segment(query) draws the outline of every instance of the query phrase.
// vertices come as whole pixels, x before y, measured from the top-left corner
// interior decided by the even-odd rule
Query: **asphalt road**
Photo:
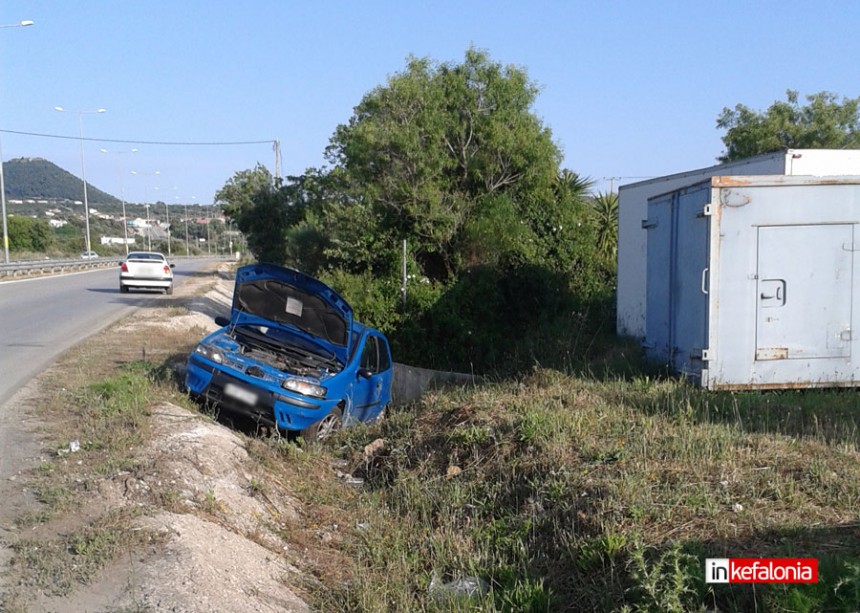
[[[143,291],[120,294],[118,287],[118,268],[113,268],[25,280],[0,282],[0,422],[8,409],[5,405],[16,391],[51,364],[61,353],[134,309],[153,300],[168,300],[172,298],[155,291]],[[191,274],[213,261],[209,259],[177,260],[174,272],[174,282],[177,287]]]

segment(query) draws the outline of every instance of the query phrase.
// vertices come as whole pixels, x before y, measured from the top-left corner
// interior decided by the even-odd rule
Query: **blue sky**
[[[72,137],[78,136],[78,114],[53,111],[56,105],[76,112],[106,108],[107,113],[81,115],[86,138],[134,141],[127,143],[83,142],[87,181],[99,188],[120,196],[120,180],[126,200],[207,203],[234,173],[261,164],[275,168],[271,144],[173,146],[144,144],[140,141],[204,143],[281,140],[283,174],[295,174],[324,163],[323,152],[337,125],[346,122],[363,95],[405,67],[408,55],[459,63],[469,45],[488,51],[494,61],[524,68],[541,90],[534,109],[564,153],[564,167],[596,180],[598,190],[624,182],[711,165],[723,149],[715,121],[722,108],[740,103],[762,110],[794,88],[804,95],[826,90],[848,98],[860,96],[860,1],[839,0],[814,2],[582,1],[415,1],[163,0],[3,1],[0,5],[0,25],[33,19],[33,27],[0,29],[0,130]],[[3,158],[44,157],[80,177],[81,171],[79,140],[3,134]],[[137,153],[116,155],[98,150],[127,151],[136,146]]]

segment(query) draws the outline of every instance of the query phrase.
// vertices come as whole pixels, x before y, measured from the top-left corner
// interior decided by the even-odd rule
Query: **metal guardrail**
[[[33,276],[41,276],[60,273],[113,267],[117,267],[124,259],[124,255],[115,257],[104,257],[92,259],[69,259],[59,260],[49,259],[12,262],[8,264],[0,264],[0,280]],[[223,256],[178,256],[169,258],[169,260],[176,260],[193,259],[197,257],[214,257],[218,258]],[[222,259],[230,259],[227,255]]]
[[[8,264],[0,264],[0,278],[13,278],[51,274],[81,270],[85,270],[118,266],[120,258],[107,258],[85,259],[76,259],[56,260],[52,259],[12,262]]]

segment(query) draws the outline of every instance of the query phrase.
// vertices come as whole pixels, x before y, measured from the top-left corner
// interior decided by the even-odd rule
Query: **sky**
[[[804,96],[825,90],[849,98],[860,97],[860,3],[855,0],[636,1],[376,0],[86,0],[1,0],[0,26],[32,19],[34,26],[0,28],[0,141],[3,159],[43,157],[79,177],[83,168],[89,184],[130,202],[209,203],[234,174],[261,164],[275,172],[274,140],[280,141],[282,175],[294,175],[325,164],[324,151],[337,126],[347,122],[364,95],[405,69],[409,55],[447,63],[461,63],[469,46],[487,51],[492,61],[524,69],[540,90],[533,109],[564,154],[563,167],[593,180],[596,192],[634,181],[713,165],[724,149],[715,121],[723,108],[741,104],[762,111],[792,88]]]

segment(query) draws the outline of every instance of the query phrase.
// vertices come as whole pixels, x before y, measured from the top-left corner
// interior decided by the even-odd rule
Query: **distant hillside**
[[[19,158],[4,162],[3,167],[6,196],[10,199],[40,199],[80,201],[83,197],[83,183],[81,179],[49,161],[42,158]],[[88,184],[87,194],[90,205],[105,204],[121,204],[120,200]]]

